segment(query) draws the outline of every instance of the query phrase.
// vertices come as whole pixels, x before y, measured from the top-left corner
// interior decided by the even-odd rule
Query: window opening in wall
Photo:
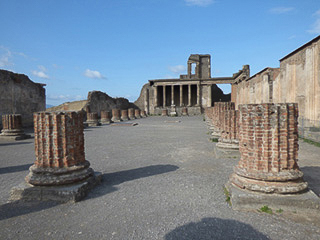
[[[194,75],[195,75],[196,63],[192,63],[191,66],[191,74]]]

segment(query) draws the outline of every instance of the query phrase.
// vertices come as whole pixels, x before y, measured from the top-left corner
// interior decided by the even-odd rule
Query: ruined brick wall
[[[36,112],[45,110],[46,102],[45,92],[45,88],[40,84],[32,82],[27,76],[22,74],[18,74],[8,71],[4,70],[0,70],[0,115],[7,114],[22,114],[22,122],[23,126],[33,126],[33,113]]]
[[[273,102],[272,97],[273,99],[273,89],[272,85],[275,78],[279,73],[280,70],[277,68],[267,68],[262,71],[258,73],[250,78],[233,84],[232,87],[232,99],[236,105],[236,109],[239,104],[249,104],[268,103]]]

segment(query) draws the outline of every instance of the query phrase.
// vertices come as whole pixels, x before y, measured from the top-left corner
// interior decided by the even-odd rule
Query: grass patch
[[[226,201],[231,207],[231,200],[230,193],[225,186],[224,188],[223,188],[226,199]]]
[[[312,140],[304,138],[299,138],[301,139],[305,142],[313,145],[317,147],[320,147],[320,143],[318,142],[316,142]]]
[[[275,211],[278,213],[282,213],[283,211],[281,208]]]
[[[272,214],[273,213],[271,208],[270,208],[266,205],[262,207],[261,206],[260,211],[265,213]]]
[[[218,139],[216,138],[211,138],[210,141],[213,142],[218,142]]]

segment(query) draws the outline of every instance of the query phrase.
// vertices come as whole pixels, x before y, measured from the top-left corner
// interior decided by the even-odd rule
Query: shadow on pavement
[[[320,196],[320,184],[319,186],[320,180],[320,167],[316,166],[305,166],[307,167],[302,167],[300,168],[303,173],[304,173],[304,177],[303,177],[306,182],[308,182],[308,185],[311,190],[316,194],[319,196]]]
[[[34,143],[29,141],[27,142],[10,142],[2,143],[4,142],[0,143],[0,146],[17,145],[25,144],[29,144]]]
[[[22,171],[28,170],[29,168],[32,164],[24,164],[26,165],[21,165],[8,167],[0,168],[0,174],[10,173]]]
[[[233,220],[217,218],[204,218],[199,222],[192,222],[177,228],[165,235],[165,240],[193,240],[200,239],[204,240],[221,239],[256,239],[254,240],[263,239],[269,239],[267,236],[259,232],[249,225],[248,224]]]
[[[54,207],[60,204],[59,203],[53,202],[44,202],[36,201],[28,202],[18,201],[14,201],[16,202],[12,202],[4,204],[0,206],[0,221],[6,219],[23,215],[31,213],[36,212],[53,207]]]
[[[121,183],[138,179],[152,176],[162,174],[173,171],[175,171],[180,167],[178,167],[174,165],[153,165],[145,167],[144,167],[128,170],[111,173],[106,173],[102,175],[103,179],[102,183],[91,190],[86,199],[89,199],[99,197],[117,190],[118,188],[113,185],[117,185]]]

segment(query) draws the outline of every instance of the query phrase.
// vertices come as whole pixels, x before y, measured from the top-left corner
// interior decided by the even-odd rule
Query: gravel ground
[[[104,126],[85,129],[86,159],[90,161],[92,169],[103,173],[103,182],[89,193],[83,201],[76,203],[59,204],[47,202],[19,202],[7,203],[10,189],[22,182],[28,171],[28,167],[35,161],[33,139],[16,142],[0,142],[0,239],[153,239],[164,239],[168,240],[179,239],[320,239],[320,224],[317,220],[292,214],[272,214],[236,211],[232,210],[225,200],[223,187],[238,160],[234,158],[215,159],[213,151],[214,143],[208,141],[208,131],[202,116],[192,117],[151,117],[135,120],[138,126]],[[299,164],[306,175],[312,189],[319,195],[320,169],[320,148],[301,142]]]

